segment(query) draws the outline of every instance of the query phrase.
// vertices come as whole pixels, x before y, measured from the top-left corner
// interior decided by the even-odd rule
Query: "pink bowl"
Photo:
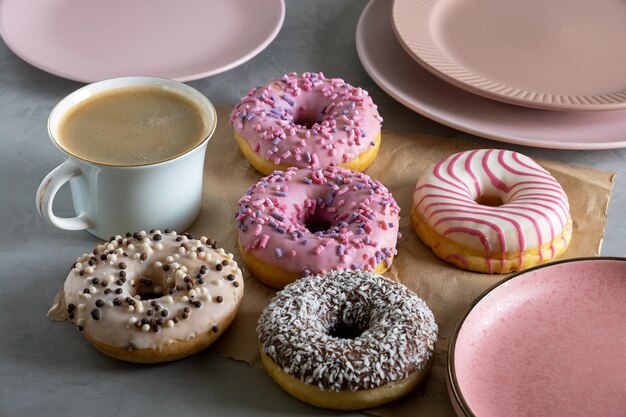
[[[451,339],[448,356],[448,390],[458,416],[500,417],[581,416],[624,417],[626,413],[626,258],[597,257],[565,260],[539,266],[510,276],[479,296],[460,322]]]

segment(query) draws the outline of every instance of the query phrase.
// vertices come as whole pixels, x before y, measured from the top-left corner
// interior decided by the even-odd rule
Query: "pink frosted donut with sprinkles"
[[[572,236],[572,220],[570,215],[568,198],[561,186],[551,174],[530,158],[513,151],[489,149],[479,149],[456,153],[441,161],[426,171],[419,180],[414,193],[411,218],[413,226],[420,237],[440,258],[463,269],[489,273],[505,273],[518,270],[549,261],[562,254],[568,246]]]
[[[252,89],[234,108],[230,116],[230,122],[234,130],[234,137],[245,156],[258,171],[266,175],[276,170],[285,170],[290,167],[310,168],[323,168],[333,164],[352,170],[363,171],[371,164],[377,154],[380,144],[382,119],[368,92],[359,87],[355,87],[338,78],[327,78],[321,73],[308,72],[300,75],[291,73],[270,81],[267,85]]]
[[[239,209],[236,215],[239,232],[238,243],[245,263],[259,280],[272,287],[279,289],[305,275],[323,273],[333,270],[361,270],[381,273],[389,268],[396,253],[396,245],[399,232],[400,210],[392,195],[384,185],[362,173],[333,166],[322,169],[303,169],[291,168],[286,171],[277,171],[261,180],[249,189],[239,201]]]

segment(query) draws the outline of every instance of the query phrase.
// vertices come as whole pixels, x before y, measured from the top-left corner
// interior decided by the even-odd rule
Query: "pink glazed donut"
[[[284,172],[278,171],[262,179],[248,190],[240,200],[237,220],[239,232],[238,244],[244,260],[255,276],[265,284],[279,289],[302,276],[312,274],[323,274],[332,270],[360,270],[381,273],[390,267],[395,254],[399,228],[399,207],[385,186],[364,174],[333,166],[323,169],[303,169],[291,168]]]
[[[379,149],[382,120],[373,101],[366,91],[358,87],[354,87],[338,78],[328,79],[321,73],[305,73],[301,75],[290,73],[263,86],[252,89],[232,110],[230,121],[234,129],[234,137],[245,156],[258,171],[267,175],[276,170],[285,170],[292,166],[302,168],[323,168],[333,164],[352,170],[363,171],[374,159]]]

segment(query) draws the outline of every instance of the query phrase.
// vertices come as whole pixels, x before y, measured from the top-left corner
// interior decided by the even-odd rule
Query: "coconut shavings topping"
[[[432,313],[423,300],[404,286],[389,280],[380,275],[361,271],[334,271],[324,275],[305,277],[289,285],[279,292],[262,313],[257,328],[257,335],[263,350],[281,369],[304,383],[335,391],[373,389],[408,377],[411,373],[424,367],[432,355],[437,337],[438,328]]]

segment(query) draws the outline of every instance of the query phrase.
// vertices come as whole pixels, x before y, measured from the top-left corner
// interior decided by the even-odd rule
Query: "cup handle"
[[[82,171],[74,164],[68,161],[65,161],[46,176],[38,188],[36,196],[36,206],[39,213],[46,221],[55,226],[67,230],[82,230],[94,227],[94,223],[93,219],[83,212],[76,217],[66,218],[58,217],[52,213],[52,203],[55,196],[61,186],[74,177],[82,175]]]

